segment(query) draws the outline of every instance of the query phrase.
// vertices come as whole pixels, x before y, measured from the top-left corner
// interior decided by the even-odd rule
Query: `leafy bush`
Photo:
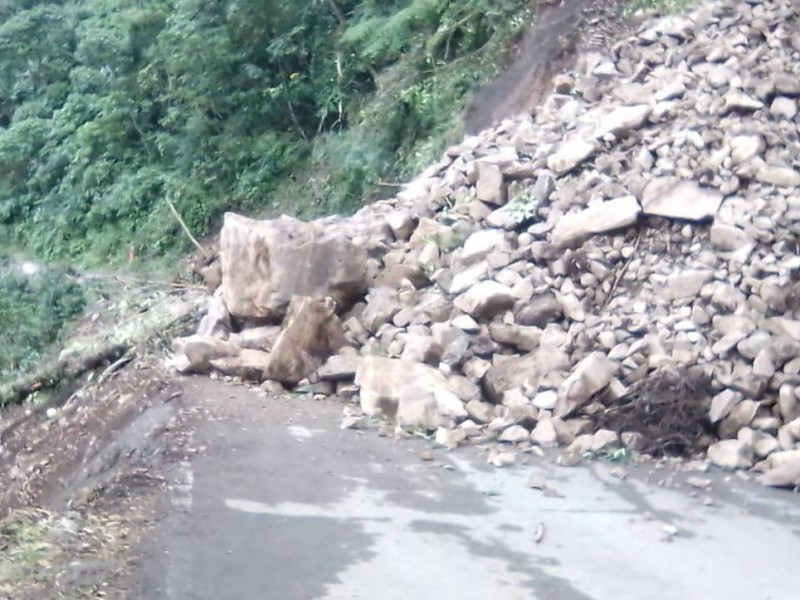
[[[196,235],[212,232],[225,210],[265,211],[290,210],[305,215],[351,210],[392,188],[378,184],[408,175],[435,156],[457,131],[456,122],[468,93],[497,69],[497,57],[521,26],[525,0],[299,0],[295,3],[276,0],[84,0],[0,2],[0,226],[0,235],[48,260],[68,259],[93,266],[123,264],[132,245],[144,260],[179,254],[189,245],[166,207],[165,198],[172,200]]]
[[[10,378],[16,373],[29,368],[37,362],[48,349],[69,331],[72,321],[85,308],[85,298],[82,287],[62,274],[54,271],[42,271],[32,274],[26,274],[17,267],[0,266],[0,381]]]

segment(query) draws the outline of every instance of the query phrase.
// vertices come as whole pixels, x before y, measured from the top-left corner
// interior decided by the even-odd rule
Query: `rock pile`
[[[453,147],[395,198],[367,207],[351,218],[304,223],[286,217],[265,223],[227,214],[221,241],[222,280],[197,335],[176,342],[176,364],[181,370],[208,371],[304,385],[319,393],[358,397],[364,415],[385,414],[404,427],[428,430],[444,446],[489,439],[520,447],[564,445],[573,453],[601,452],[624,445],[653,454],[706,450],[709,461],[728,469],[756,467],[772,485],[800,485],[800,58],[800,6],[792,0],[705,3],[689,14],[652,19],[606,54],[584,56],[575,71],[555,78],[553,94],[534,116],[511,120]],[[351,413],[347,424],[357,425],[361,416]]]

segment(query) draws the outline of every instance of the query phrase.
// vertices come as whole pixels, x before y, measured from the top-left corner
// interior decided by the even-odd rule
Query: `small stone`
[[[532,297],[529,302],[519,308],[515,313],[515,320],[517,324],[528,326],[544,327],[549,323],[558,320],[563,314],[561,304],[553,294],[547,293]]]
[[[361,429],[365,427],[367,422],[367,418],[363,415],[358,416],[347,416],[343,417],[340,423],[340,429]]]
[[[617,432],[606,429],[599,429],[592,437],[591,449],[596,452],[602,451],[612,447],[618,446],[620,441]]]
[[[343,354],[338,354],[330,357],[325,363],[317,372],[318,377],[322,380],[331,381],[352,381],[354,378],[362,359],[359,355]]]
[[[543,410],[554,410],[558,401],[558,393],[554,390],[545,390],[540,392],[533,398],[532,403],[534,407]]]
[[[596,150],[595,142],[578,139],[563,142],[556,152],[548,157],[547,162],[548,168],[560,175],[567,173],[582,163],[592,155]]]
[[[761,483],[766,486],[786,488],[796,488],[800,486],[800,460],[796,460],[768,470],[760,479]]]
[[[711,485],[711,480],[707,478],[703,478],[695,476],[691,476],[687,478],[687,484],[694,488],[701,489],[708,489]]]
[[[489,318],[511,308],[515,302],[512,290],[506,286],[493,281],[484,281],[476,284],[455,299],[453,304],[459,309],[475,318]]]
[[[559,94],[569,94],[572,90],[574,85],[574,81],[570,75],[562,73],[554,77],[553,81],[554,91]]]
[[[755,178],[760,182],[784,188],[794,188],[800,186],[800,172],[790,167],[772,166],[766,165],[755,173]]]
[[[704,285],[708,282],[713,279],[714,275],[713,271],[699,270],[690,270],[671,274],[661,289],[661,295],[668,300],[675,300],[697,296]]]
[[[764,106],[762,102],[758,100],[740,92],[733,91],[726,94],[724,101],[724,106],[722,111],[724,115],[731,112],[752,112],[758,110]]]
[[[546,478],[543,474],[539,473],[533,473],[529,478],[526,485],[530,488],[542,491],[548,488]]]
[[[610,134],[618,135],[623,132],[638,129],[646,122],[652,111],[651,106],[643,104],[638,105],[624,106],[616,109],[609,114],[604,116],[600,120],[600,125],[598,129],[595,133],[595,137],[603,137]]]
[[[502,231],[488,229],[473,233],[465,242],[461,252],[461,260],[464,265],[469,265],[477,262],[483,259],[492,252],[499,252],[508,248],[508,244]]]
[[[544,448],[553,447],[557,445],[558,436],[555,428],[550,420],[540,420],[530,435],[530,440],[535,443]]]
[[[516,462],[516,453],[502,452],[504,453],[497,453],[491,454],[487,460],[488,463],[497,468],[502,468],[514,465]]]
[[[505,429],[499,437],[500,442],[517,443],[527,441],[530,436],[529,432],[523,427],[518,425],[513,425]]]
[[[777,439],[771,435],[761,432],[756,432],[754,448],[755,455],[762,460],[771,454],[780,450],[780,445]]]
[[[493,414],[494,410],[491,404],[477,400],[472,400],[466,404],[466,410],[471,419],[478,423],[485,424],[490,422],[493,418]]]
[[[798,111],[797,102],[790,98],[778,96],[774,99],[770,108],[770,112],[774,117],[787,120],[792,120],[797,115]]]
[[[775,374],[776,368],[771,357],[771,352],[767,349],[762,349],[755,358],[753,364],[753,375],[764,377],[770,378]]]
[[[632,432],[623,432],[621,436],[621,441],[624,447],[634,451],[639,450],[642,446],[644,442],[644,437],[641,433],[637,432]]]
[[[579,363],[567,379],[563,383],[559,392],[559,399],[555,414],[562,418],[568,416],[589,401],[592,396],[606,387],[610,383],[616,372],[618,366],[598,351],[590,354]]]
[[[386,220],[396,240],[401,241],[407,241],[411,236],[414,229],[414,220],[412,216],[409,212],[402,210],[395,210],[387,215]]]
[[[716,223],[710,227],[710,239],[713,246],[724,251],[735,251],[753,244],[753,240],[742,230],[735,226],[720,223]]]
[[[759,407],[759,403],[751,400],[743,400],[734,406],[727,417],[722,422],[719,428],[720,436],[723,438],[735,437],[739,430],[750,425]]]
[[[449,449],[453,449],[466,440],[467,436],[466,432],[462,429],[452,429],[440,427],[436,430],[435,438],[435,442],[440,445]]]
[[[469,315],[460,315],[452,319],[451,324],[455,327],[469,334],[474,334],[479,332],[480,328],[477,322]]]
[[[734,164],[741,164],[746,162],[753,158],[762,154],[766,146],[763,138],[758,135],[751,135],[747,136],[737,136],[732,139],[730,143],[731,153],[731,159]]]

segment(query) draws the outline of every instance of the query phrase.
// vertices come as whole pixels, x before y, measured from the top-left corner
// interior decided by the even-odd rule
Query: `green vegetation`
[[[44,353],[68,331],[74,318],[81,313],[85,305],[85,295],[81,286],[65,275],[55,271],[44,270],[29,274],[24,273],[20,266],[0,260],[0,313],[2,320],[0,331],[0,383],[29,368],[41,359]]]
[[[500,54],[525,21],[524,0],[56,0],[0,0],[0,239],[49,261],[66,259],[91,266],[123,264],[132,245],[142,261],[177,255],[188,247],[164,200],[171,199],[196,235],[211,233],[225,210],[236,209],[252,213],[282,211],[305,215],[349,211],[380,193],[379,181],[400,179],[430,161],[456,131],[456,119],[469,92],[496,70]]]
[[[678,12],[692,3],[692,0],[630,0],[625,8],[625,15],[632,15],[640,11],[653,11],[666,14]]]

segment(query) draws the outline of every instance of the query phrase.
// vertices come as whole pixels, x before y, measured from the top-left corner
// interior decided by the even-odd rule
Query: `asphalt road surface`
[[[692,473],[635,466],[623,481],[613,464],[598,461],[571,468],[559,467],[546,458],[531,457],[530,464],[501,469],[487,466],[480,449],[434,450],[434,460],[421,460],[420,454],[433,446],[425,440],[393,440],[368,431],[339,430],[340,405],[303,398],[265,398],[245,389],[198,379],[187,381],[186,401],[208,411],[195,421],[194,444],[200,451],[175,469],[169,501],[155,539],[147,545],[135,598],[145,600],[304,600],[308,599],[435,600],[792,600],[800,597],[800,498],[791,492],[766,489],[732,475],[713,475],[710,489],[695,489],[685,482]],[[547,484],[548,491],[529,488],[530,479]]]

